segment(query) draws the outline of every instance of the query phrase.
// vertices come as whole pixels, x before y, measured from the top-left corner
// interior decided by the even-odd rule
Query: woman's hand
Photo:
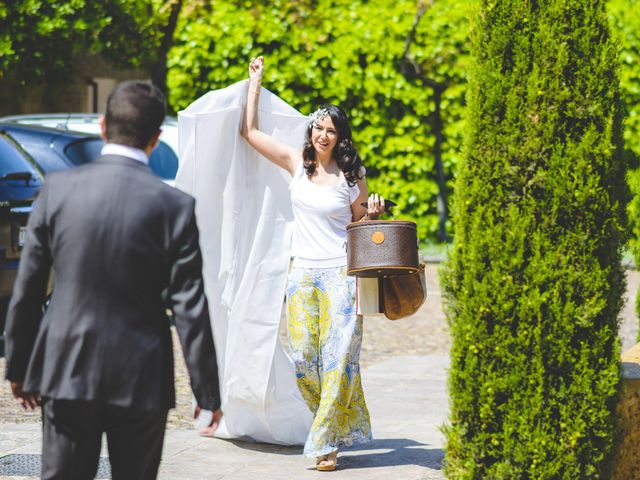
[[[372,194],[368,197],[367,208],[367,218],[376,220],[385,210],[385,205],[384,198],[376,194]]]
[[[218,427],[220,422],[223,415],[221,408],[211,412],[211,419],[207,418],[206,423],[199,431],[199,435],[209,437],[213,437]],[[198,419],[202,410],[201,410],[200,406],[196,406],[194,413],[194,420]]]
[[[249,77],[250,81],[255,81],[260,83],[262,79],[264,68],[264,60],[262,56],[251,59],[249,66]]]

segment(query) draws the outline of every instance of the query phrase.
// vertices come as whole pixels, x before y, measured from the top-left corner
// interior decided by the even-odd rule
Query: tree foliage
[[[637,66],[640,62],[640,11],[637,0],[609,0],[607,4],[612,31],[620,45],[620,80],[621,96],[626,112],[624,133],[625,151],[625,157],[628,164],[636,170],[640,165],[640,70]]]
[[[106,0],[98,2],[87,0],[69,0],[65,1],[45,0],[0,0],[0,79],[10,78],[24,85],[33,85],[44,81],[53,82],[66,79],[72,70],[74,60],[79,53],[97,53],[119,67],[142,67],[154,72],[159,69],[159,77],[155,80],[164,87],[164,67],[173,32],[171,19],[182,6],[182,0]]]
[[[608,7],[612,28],[621,47],[620,58],[621,62],[620,75],[622,99],[626,110],[625,126],[624,130],[625,160],[630,169],[627,176],[631,198],[628,208],[630,231],[629,248],[634,258],[636,266],[640,265],[640,71],[638,67],[640,60],[640,13],[636,0],[609,0]],[[640,289],[636,298],[636,312],[640,319]]]
[[[163,90],[165,77],[169,75],[169,100],[175,110],[183,108],[201,94],[244,78],[249,57],[263,54],[268,58],[265,85],[305,114],[327,101],[343,106],[353,120],[355,138],[368,167],[370,188],[398,201],[397,217],[417,220],[421,239],[442,240],[449,237],[453,227],[448,215],[449,198],[461,155],[468,55],[469,10],[476,0],[269,0],[105,0],[97,3],[86,0],[0,0],[0,87],[4,78],[26,85],[63,80],[70,74],[77,53],[98,53],[120,67],[142,67]],[[626,159],[637,167],[640,153],[640,74],[638,70],[640,13],[635,0],[608,0],[613,29],[622,42],[622,97],[629,114],[625,128]],[[640,207],[631,207],[632,226],[640,232],[640,219],[635,220]]]
[[[624,234],[624,171],[616,44],[610,38],[604,2],[596,0],[534,2],[481,0],[474,21],[464,162],[459,167],[454,204],[454,246],[443,277],[447,315],[453,337],[450,377],[451,423],[447,430],[447,476],[460,479],[582,479],[606,477],[606,462],[612,446],[615,401],[619,376],[618,315],[625,283],[620,263]]]
[[[168,83],[172,104],[178,108],[184,107],[205,92],[246,78],[248,61],[252,56],[265,55],[266,67],[263,85],[306,114],[325,103],[334,103],[345,109],[351,119],[355,140],[367,167],[370,188],[398,202],[396,216],[417,221],[421,238],[434,237],[439,230],[438,199],[450,192],[453,171],[458,160],[463,117],[468,12],[467,1],[427,2],[411,0],[383,1],[320,0],[274,1],[270,2],[219,0],[202,4],[183,16],[178,27],[175,46],[170,53]],[[443,188],[439,188],[436,161],[438,147],[442,162]],[[416,15],[421,9],[423,13],[416,25]]]

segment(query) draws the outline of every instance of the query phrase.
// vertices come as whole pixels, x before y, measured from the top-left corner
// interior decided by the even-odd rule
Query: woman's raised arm
[[[256,58],[252,58],[249,67],[249,86],[247,100],[242,126],[241,135],[263,156],[293,175],[299,161],[301,161],[301,152],[275,139],[269,135],[259,130],[258,123],[258,107],[264,64],[263,56]]]

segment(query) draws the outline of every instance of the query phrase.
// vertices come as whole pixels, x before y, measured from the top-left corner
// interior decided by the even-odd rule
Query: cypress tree
[[[468,105],[464,160],[457,177],[453,210],[455,221],[454,245],[442,274],[446,311],[453,339],[449,384],[451,413],[447,428],[446,473],[452,479],[584,479],[605,477],[613,442],[614,414],[619,378],[618,314],[625,285],[620,253],[624,240],[624,167],[621,157],[621,122],[617,68],[617,46],[610,36],[603,0],[479,0],[472,22],[471,45],[473,60],[469,74]]]

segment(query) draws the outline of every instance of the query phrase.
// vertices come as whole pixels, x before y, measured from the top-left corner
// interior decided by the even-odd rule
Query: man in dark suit
[[[172,310],[198,406],[215,412],[205,434],[212,434],[221,416],[217,366],[206,297],[203,290],[202,263],[192,197],[163,183],[148,168],[148,156],[158,141],[166,103],[158,89],[144,82],[128,82],[118,85],[109,96],[101,131],[106,142],[100,158],[90,164],[49,175],[38,197],[28,223],[27,237],[8,313],[6,329],[6,376],[16,397],[24,408],[33,409],[42,401],[43,427],[42,477],[49,479],[87,479],[95,477],[101,444],[102,432],[106,432],[113,479],[151,479],[157,477],[168,410],[175,406],[173,356],[168,309]],[[54,273],[54,292],[48,309],[43,318],[42,309],[51,268]]]

